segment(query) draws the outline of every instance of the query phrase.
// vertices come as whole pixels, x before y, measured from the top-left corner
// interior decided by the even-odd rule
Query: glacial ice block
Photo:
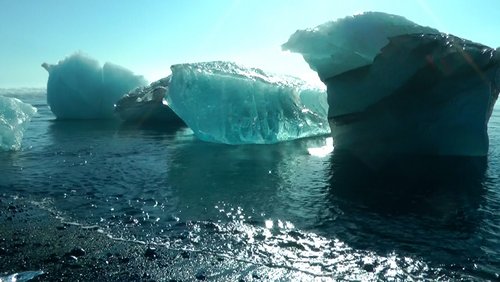
[[[500,56],[497,51],[489,47],[450,35],[440,33],[426,27],[421,27],[401,17],[380,13],[367,13],[323,25],[311,30],[297,31],[282,48],[300,53],[327,86],[329,110],[328,117],[336,150],[346,149],[359,155],[406,154],[485,156],[488,151],[487,123],[500,90]],[[365,61],[351,60],[351,54],[362,54]],[[363,42],[369,43],[371,39],[375,43],[367,48]],[[365,25],[373,21],[379,25]],[[369,52],[365,49],[377,47]],[[315,45],[322,47],[315,51]],[[368,42],[364,37],[368,34]]]
[[[109,119],[114,118],[114,104],[124,95],[132,89],[147,84],[146,80],[141,76],[134,75],[132,72],[120,66],[110,63],[106,63],[101,67],[97,61],[81,54],[75,54],[54,65],[50,65],[45,63],[42,65],[49,73],[47,88],[47,102],[55,116],[59,119]]]
[[[166,99],[168,104],[184,121],[194,132],[197,137],[206,141],[230,144],[265,144],[330,133],[327,119],[326,91],[308,86],[304,81],[293,77],[270,75],[259,69],[242,67],[232,62],[213,62],[175,65],[171,67],[172,73]]]
[[[322,80],[355,68],[371,64],[378,53],[389,42],[389,38],[398,35],[419,33],[432,34],[436,34],[440,31],[429,27],[424,27],[410,21],[403,17],[379,12],[367,12],[362,14],[343,18],[336,21],[328,22],[311,29],[301,30],[296,31],[282,47],[283,49],[301,54],[312,69],[316,71]]]
[[[139,87],[131,91],[120,99],[116,104],[115,109],[121,119],[127,122],[150,123],[164,123],[168,125],[181,125],[185,123],[182,120],[167,104],[165,98],[168,88],[170,80],[170,77],[166,77],[152,83],[148,86],[143,87]]]
[[[0,150],[7,151],[20,149],[25,128],[37,111],[34,107],[15,98],[0,96]]]

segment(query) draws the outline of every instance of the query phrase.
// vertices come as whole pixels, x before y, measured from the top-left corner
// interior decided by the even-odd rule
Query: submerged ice
[[[11,150],[16,150],[20,149],[25,128],[37,111],[34,107],[15,98],[0,96],[0,150],[6,151]]]
[[[487,123],[500,89],[500,57],[497,51],[489,47],[440,32],[432,28],[420,26],[402,17],[376,12],[370,12],[324,24],[312,29],[296,31],[283,46],[284,50],[300,53],[327,86],[329,110],[328,117],[336,149],[346,149],[364,155],[384,153],[415,153],[419,154],[483,156],[487,154],[488,148]]]
[[[329,133],[329,127],[327,121],[327,107],[326,94],[323,90],[310,87],[301,79],[285,76],[271,75],[259,69],[243,67],[230,62],[213,62],[175,65],[171,67],[172,73],[166,97],[167,103],[184,121],[193,131],[198,138],[206,141],[230,144],[260,144],[273,143]]]
[[[115,117],[114,112],[114,104],[125,94],[132,89],[137,87],[146,85],[146,80],[141,76],[134,75],[132,72],[120,66],[107,62],[101,67],[97,61],[81,54],[75,54],[54,65],[45,64],[41,65],[49,72],[49,77],[47,87],[47,102],[55,116],[59,119],[110,119]]]

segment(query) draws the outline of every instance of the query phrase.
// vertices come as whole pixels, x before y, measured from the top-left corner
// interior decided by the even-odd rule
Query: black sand
[[[296,271],[254,264],[214,254],[188,250],[172,249],[162,246],[149,246],[141,243],[112,239],[95,228],[86,228],[76,225],[64,223],[53,213],[37,206],[25,200],[0,197],[0,277],[27,271],[44,271],[41,275],[35,277],[30,281],[201,281],[267,281],[314,280],[315,277]]]

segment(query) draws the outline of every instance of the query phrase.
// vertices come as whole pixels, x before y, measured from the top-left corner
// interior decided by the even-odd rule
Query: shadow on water
[[[57,139],[64,138],[94,138],[97,136],[108,137],[116,134],[125,135],[138,135],[145,134],[162,136],[163,135],[173,135],[179,131],[187,128],[182,124],[177,123],[173,124],[166,124],[155,122],[146,122],[140,123],[122,122],[115,120],[53,120],[49,126],[49,132],[51,136]]]
[[[386,213],[413,213],[437,216],[450,213],[477,209],[484,193],[483,183],[487,166],[487,157],[451,157],[429,156],[391,157],[374,165],[365,162],[346,152],[335,152],[331,160],[331,189],[332,195],[353,201],[375,211]]]
[[[112,132],[119,128],[120,122],[113,120],[61,120],[55,119],[50,121],[48,128],[51,135],[56,137],[60,137],[64,136],[73,137],[84,136],[96,132]]]
[[[241,209],[248,216],[258,217],[261,212],[271,216],[286,218],[292,216],[287,212],[287,206],[296,204],[282,197],[294,186],[290,181],[291,176],[298,175],[307,181],[309,175],[301,175],[309,170],[317,171],[307,154],[307,149],[316,140],[300,140],[296,142],[286,142],[278,144],[237,146],[204,142],[189,142],[175,147],[169,156],[167,173],[169,185],[179,200],[178,206],[182,207],[184,216],[191,219],[221,219],[221,213],[213,206],[217,206],[222,210],[224,205],[232,206],[227,208]],[[302,166],[301,172],[296,172],[297,168]],[[310,197],[305,201],[313,201]],[[301,194],[308,194],[307,190]]]
[[[475,272],[475,263],[483,260],[487,266],[491,261],[482,250],[484,241],[480,234],[481,222],[485,216],[480,207],[484,205],[486,189],[484,182],[488,159],[484,157],[426,157],[422,156],[404,157],[390,157],[374,166],[348,153],[335,151],[331,158],[329,197],[332,210],[339,215],[334,222],[322,224],[321,228],[356,248],[370,250],[382,254],[396,253],[421,258],[438,266],[447,265],[460,271]]]
[[[187,126],[183,123],[176,122],[172,123],[157,121],[144,121],[140,122],[123,122],[120,126],[119,130],[123,132],[136,130],[151,131],[160,133],[173,134],[179,131],[187,128]]]

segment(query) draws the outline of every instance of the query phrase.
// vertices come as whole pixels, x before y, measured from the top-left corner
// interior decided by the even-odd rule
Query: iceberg
[[[37,109],[30,105],[16,98],[0,96],[0,150],[5,151],[17,150],[20,149],[24,131],[27,125],[30,121],[37,111]]]
[[[327,108],[326,94],[324,90],[312,87],[298,78],[268,74],[258,68],[247,68],[231,62],[216,61],[212,62],[173,65],[167,92],[165,98],[165,102],[193,131],[198,138],[205,141],[229,144],[267,144],[313,136],[329,134],[329,127],[327,119]]]
[[[378,12],[370,12],[319,25],[313,29],[296,31],[284,45],[283,49],[302,54],[305,60],[327,86],[328,100],[328,118],[336,150],[348,150],[359,156],[389,154],[409,154],[467,156],[486,156],[488,148],[487,124],[500,90],[500,57],[498,50],[429,28],[420,26],[402,17]]]
[[[184,123],[180,117],[170,108],[166,102],[165,97],[169,85],[170,77],[165,77],[148,85],[150,86],[139,87],[131,91],[120,99],[115,106],[115,110],[122,120],[127,122],[146,123],[165,123],[171,125],[183,125]]]
[[[147,85],[147,81],[141,76],[135,75],[130,71],[120,66],[107,62],[101,67],[97,61],[87,56],[80,54],[75,54],[54,65],[45,63],[41,65],[48,71],[49,75],[47,86],[47,101],[51,110],[58,119],[111,119],[115,118],[114,109],[114,105],[121,97],[134,88]]]

